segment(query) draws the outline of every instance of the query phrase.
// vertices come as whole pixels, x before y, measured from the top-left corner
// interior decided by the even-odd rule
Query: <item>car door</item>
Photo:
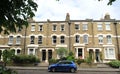
[[[70,62],[66,62],[64,66],[65,71],[69,71],[70,69]]]
[[[56,70],[59,71],[64,71],[65,66],[64,68],[64,62],[59,62],[57,65]]]

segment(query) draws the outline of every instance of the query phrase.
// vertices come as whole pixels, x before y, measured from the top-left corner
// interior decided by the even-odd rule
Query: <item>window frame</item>
[[[21,36],[17,36],[16,39],[16,44],[21,44]],[[18,37],[19,37],[19,38],[18,39]]]
[[[8,44],[13,44],[14,37],[13,36],[9,36],[9,40]],[[12,37],[12,38],[11,39],[11,37]]]
[[[75,38],[75,43],[80,43],[80,35],[76,35]]]
[[[39,25],[39,31],[43,31],[43,25]]]
[[[98,31],[102,31],[103,29],[103,25],[102,24],[98,24],[97,27]]]
[[[109,31],[111,30],[111,28],[110,24],[105,24],[106,30]]]
[[[99,35],[98,38],[98,42],[99,44],[103,44],[103,35]]]
[[[60,43],[63,44],[65,43],[65,36],[61,36],[60,39]]]
[[[104,51],[105,53],[105,59],[115,59],[115,48],[110,47],[106,47]],[[112,48],[112,53],[111,51]]]
[[[52,44],[56,44],[57,42],[57,36],[52,36]]]
[[[79,24],[75,24],[75,30],[80,30],[80,25]]]
[[[35,42],[35,36],[32,36],[30,38],[30,44],[34,44]],[[31,38],[33,37],[33,39]]]
[[[38,44],[42,44],[43,42],[43,37],[42,36],[38,36]]]
[[[83,28],[84,32],[86,30],[88,30],[88,24],[83,24]]]
[[[53,24],[52,29],[52,31],[57,31],[57,25],[55,24]]]
[[[107,44],[112,44],[112,36],[111,35],[107,35],[106,37],[107,41]]]
[[[83,38],[83,43],[88,44],[88,35],[84,35]]]
[[[61,25],[60,26],[60,31],[65,31],[65,25],[63,24]]]
[[[35,25],[31,25],[31,31],[35,31]]]

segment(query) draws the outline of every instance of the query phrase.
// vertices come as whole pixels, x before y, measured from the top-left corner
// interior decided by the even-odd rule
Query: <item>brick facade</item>
[[[15,49],[15,51],[16,55],[23,54],[31,54],[35,55],[40,58],[41,62],[42,61],[48,62],[49,59],[54,58],[59,58],[57,54],[56,55],[56,50],[61,47],[63,47],[67,49],[68,51],[72,51],[74,54],[75,58],[79,58],[84,59],[86,58],[92,53],[93,62],[95,63],[99,62],[103,62],[103,63],[118,59],[118,55],[120,54],[120,49],[119,45],[120,41],[120,20],[110,19],[110,15],[108,14],[106,14],[104,19],[96,20],[91,19],[81,20],[70,20],[70,15],[67,13],[65,21],[49,21],[51,20],[43,21],[32,21],[34,20],[29,21],[29,27],[25,28],[20,31],[19,31],[16,33],[12,33],[9,35],[5,35],[1,33],[0,38],[0,50],[2,50],[2,51],[9,48],[11,49]]]

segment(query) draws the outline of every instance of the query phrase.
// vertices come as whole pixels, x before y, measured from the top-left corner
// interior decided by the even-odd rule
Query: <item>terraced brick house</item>
[[[29,54],[35,55],[40,58],[40,61],[47,62],[48,62],[49,59],[54,58],[59,58],[59,57],[56,52],[57,49],[61,47],[63,47],[67,49],[68,51],[72,51],[74,54],[75,58],[79,58],[83,59],[87,58],[90,54],[92,54],[92,58],[94,63],[102,62],[104,63],[109,62],[109,61],[118,59],[118,57],[120,53],[120,20],[112,19],[111,19],[109,14],[106,14],[104,18],[99,20],[88,19],[82,20],[70,20],[70,16],[69,13],[67,13],[65,21],[49,21],[51,20],[43,21],[35,21],[31,19],[29,21],[29,27],[22,29],[22,30],[20,29],[19,28],[17,33],[12,33],[8,35],[6,35],[2,33],[0,35],[0,51],[4,51],[6,49],[14,49],[16,55],[22,54],[26,54],[31,55]]]

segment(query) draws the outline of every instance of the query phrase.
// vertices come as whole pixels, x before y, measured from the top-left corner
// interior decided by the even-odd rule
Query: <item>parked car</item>
[[[48,66],[48,71],[51,72],[61,71],[72,72],[73,73],[77,71],[77,67],[75,63],[73,61],[69,61],[65,60],[63,61],[59,61],[58,63],[54,64]]]

